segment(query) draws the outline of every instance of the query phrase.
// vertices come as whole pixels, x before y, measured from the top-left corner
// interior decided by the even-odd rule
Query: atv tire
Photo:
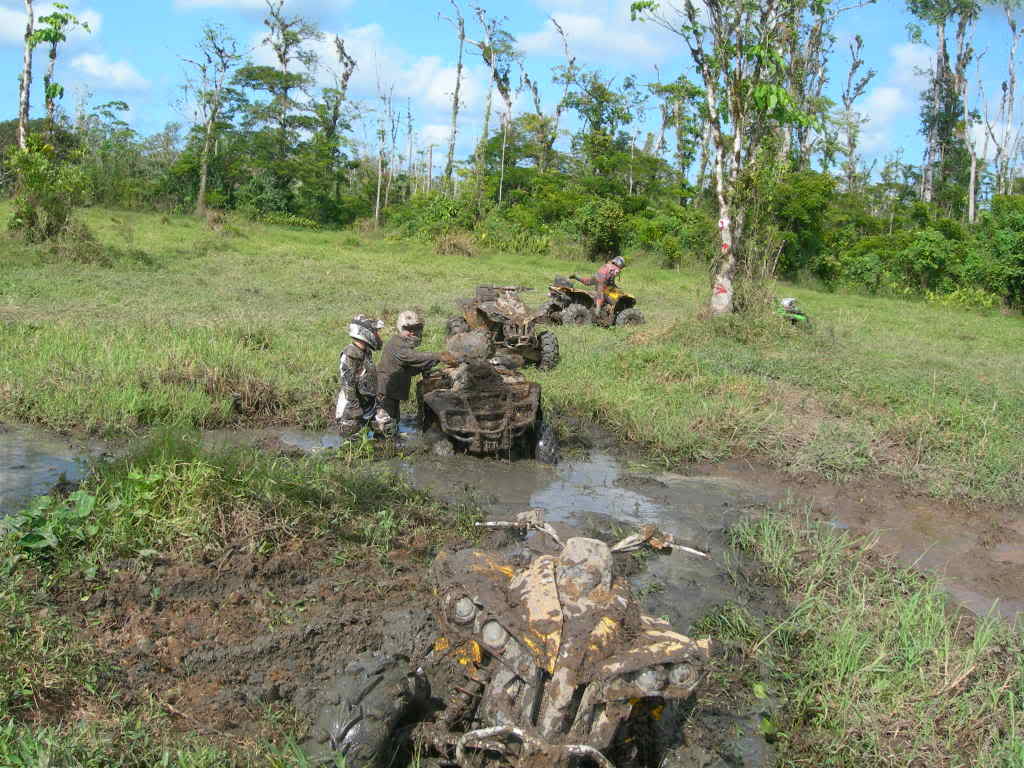
[[[615,325],[620,327],[644,324],[645,320],[643,313],[635,308],[628,308],[619,313],[615,319]]]
[[[447,320],[445,333],[446,337],[450,337],[458,333],[464,333],[470,330],[468,323],[463,317],[452,317]]]
[[[563,325],[588,325],[593,323],[594,317],[593,311],[589,308],[580,304],[573,304],[562,311],[561,316]]]
[[[431,443],[430,451],[433,456],[441,458],[448,458],[453,457],[455,453],[455,449],[453,443],[446,437],[442,435]]]
[[[560,359],[559,343],[555,334],[549,331],[542,331],[537,338],[539,349],[539,360],[537,366],[538,370],[546,371],[551,370],[556,367]]]
[[[424,708],[429,698],[429,684],[420,671],[414,672],[405,656],[365,653],[357,657],[342,670],[332,683],[332,688],[318,718],[309,750],[319,765],[334,765],[340,757],[349,768],[373,768],[390,764],[396,754],[408,747],[398,732],[398,728]]]

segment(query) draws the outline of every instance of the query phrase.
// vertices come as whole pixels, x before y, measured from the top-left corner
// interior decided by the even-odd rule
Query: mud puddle
[[[88,473],[90,462],[105,454],[108,448],[102,441],[62,436],[33,426],[0,424],[0,517],[17,512],[33,497],[49,493],[56,486],[77,483]]]
[[[652,524],[676,537],[677,541],[711,553],[708,559],[678,553],[646,559],[643,571],[632,579],[650,613],[666,616],[684,633],[717,604],[746,600],[731,578],[736,558],[727,550],[726,531],[754,507],[771,501],[771,496],[725,477],[688,477],[670,473],[633,473],[610,453],[595,451],[585,458],[573,459],[553,468],[528,461],[511,463],[460,456],[444,460],[422,455],[395,462],[400,474],[416,487],[448,502],[473,501],[488,513],[489,519],[508,519],[527,508],[544,508],[546,520],[569,527],[576,532],[607,538],[626,537],[642,524]]]
[[[446,461],[418,456],[399,464],[402,472],[416,486],[439,497],[472,496],[499,520],[528,507],[545,508],[549,519],[581,524],[602,519],[621,527],[653,522],[682,541],[713,551],[711,562],[686,558],[654,559],[637,586],[651,593],[649,609],[664,612],[676,603],[675,620],[685,622],[701,617],[705,608],[737,597],[728,584],[724,532],[754,506],[780,503],[808,505],[814,517],[857,534],[876,533],[878,549],[909,566],[932,570],[943,576],[944,587],[957,602],[980,616],[995,610],[1009,620],[1024,618],[1024,520],[1014,511],[990,505],[957,505],[906,494],[890,483],[866,483],[838,486],[827,483],[802,483],[777,471],[737,462],[697,467],[691,475],[655,471],[641,465],[632,469],[609,451],[593,451],[588,457],[571,459],[555,468],[524,462],[479,461],[462,455]]]
[[[980,616],[995,611],[1011,621],[1024,622],[1024,520],[1019,509],[983,503],[949,503],[908,493],[894,482],[866,481],[839,486],[812,480],[804,482],[775,470],[737,461],[702,467],[698,470],[761,488],[775,501],[788,501],[807,505],[814,517],[857,534],[877,534],[876,548],[905,565],[936,572],[942,577],[945,590],[959,603]]]

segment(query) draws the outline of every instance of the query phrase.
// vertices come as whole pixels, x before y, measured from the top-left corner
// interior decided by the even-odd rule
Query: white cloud
[[[426,111],[428,116],[451,107],[451,95],[455,87],[456,68],[438,56],[416,56],[386,41],[383,28],[378,24],[369,24],[339,33],[349,54],[357,61],[357,67],[349,83],[350,97],[376,103],[378,95],[377,83],[385,91],[393,90],[396,109],[403,106],[408,98],[414,103],[414,114]],[[487,77],[474,66],[468,47],[459,99],[468,110],[482,104]],[[330,85],[333,80],[333,70],[338,68],[333,31],[312,45],[320,58],[318,78],[321,85]],[[272,51],[259,39],[255,39],[253,57],[257,64],[276,65]]]
[[[890,80],[895,83],[922,89],[927,84],[934,61],[934,54],[931,48],[922,44],[909,42],[892,46],[889,51],[892,62],[890,72]]]
[[[0,5],[0,46],[15,46],[19,47],[23,45],[27,17],[22,7],[11,7]],[[98,34],[102,24],[102,14],[92,9],[76,10],[73,6],[71,10],[80,21],[88,24],[90,33],[81,28],[74,28],[68,35],[68,44],[72,46]],[[37,29],[39,19],[55,11],[53,3],[48,3],[34,7],[34,14]]]
[[[261,14],[267,10],[266,0],[174,0],[175,7],[184,10],[215,8],[227,8],[249,13],[257,12]],[[321,9],[340,10],[347,8],[352,4],[353,0],[290,0],[285,10],[290,13],[303,12],[307,13]]]
[[[665,38],[666,33],[651,23],[630,22],[628,13],[617,7],[613,7],[600,14],[590,13],[556,12],[551,15],[564,30],[571,51],[585,59],[599,57],[606,60],[609,55],[628,59],[619,63],[656,61],[664,58],[672,51]],[[562,41],[553,24],[548,19],[538,31],[519,37],[519,47],[528,54],[562,54]]]
[[[137,72],[131,64],[126,61],[112,61],[103,54],[93,54],[89,53],[76,56],[71,63],[72,68],[98,81],[94,84],[99,87],[121,90],[143,90],[148,88],[150,84],[144,77]]]
[[[903,43],[889,47],[889,62],[884,81],[870,90],[862,101],[853,108],[868,121],[862,128],[859,145],[860,151],[867,155],[884,152],[904,143],[917,127],[906,124],[903,119],[917,112],[920,102],[920,94],[927,86],[934,58],[932,49],[925,45],[916,43]]]

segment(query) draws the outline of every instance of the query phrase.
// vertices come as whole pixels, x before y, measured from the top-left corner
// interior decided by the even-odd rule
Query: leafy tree
[[[655,0],[640,0],[631,4],[633,19],[649,19],[680,37],[703,83],[710,138],[715,151],[715,174],[722,256],[715,270],[710,307],[713,316],[734,311],[734,280],[739,258],[744,255],[747,219],[745,210],[740,206],[741,178],[750,176],[754,165],[766,159],[760,150],[775,126],[811,122],[811,116],[797,106],[786,87],[787,69],[781,47],[787,33],[786,20],[802,0],[765,0],[757,4],[744,0],[682,0],[681,5],[661,5]]]
[[[203,28],[202,38],[198,46],[198,56],[193,59],[184,59],[194,70],[194,77],[187,81],[185,88],[195,101],[196,123],[202,132],[202,143],[200,156],[198,190],[195,209],[197,215],[205,215],[207,204],[207,192],[210,157],[217,132],[221,129],[222,112],[228,99],[227,86],[232,71],[241,58],[235,41],[222,25],[208,25]]]
[[[56,101],[64,96],[64,88],[53,79],[59,44],[66,41],[66,34],[76,27],[90,32],[88,23],[80,20],[73,14],[69,12],[69,6],[59,2],[54,4],[52,12],[38,19],[39,24],[44,25],[35,29],[31,36],[33,46],[45,43],[49,45],[48,57],[49,61],[47,71],[44,77],[44,97],[47,116],[48,133],[51,139],[54,131],[54,117]]]

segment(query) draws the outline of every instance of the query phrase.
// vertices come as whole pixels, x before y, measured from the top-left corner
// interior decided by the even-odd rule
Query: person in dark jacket
[[[341,353],[339,363],[339,378],[340,386],[336,406],[335,419],[341,436],[346,439],[356,434],[368,422],[376,407],[376,371],[372,359],[373,352],[381,349],[382,343],[378,332],[383,324],[358,314],[349,324],[348,330],[351,341]]]
[[[414,376],[425,373],[438,363],[440,355],[430,352],[420,352],[415,349],[422,342],[423,322],[415,311],[407,310],[399,313],[397,323],[398,333],[390,338],[384,346],[378,367],[378,391],[377,400],[378,410],[376,420],[377,430],[392,436],[397,430],[401,401],[408,399],[411,382]]]

